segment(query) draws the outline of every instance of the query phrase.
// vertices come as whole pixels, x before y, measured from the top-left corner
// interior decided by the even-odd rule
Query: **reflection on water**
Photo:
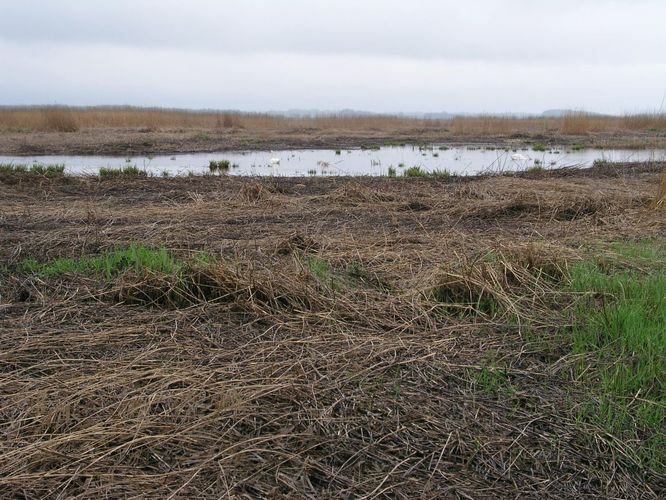
[[[330,150],[299,150],[208,153],[132,157],[86,156],[36,156],[32,157],[0,156],[0,163],[29,164],[36,162],[46,164],[65,164],[67,174],[95,174],[100,167],[118,167],[134,165],[153,175],[179,175],[207,173],[210,160],[228,160],[231,166],[229,175],[284,176],[335,175],[387,175],[390,167],[400,175],[403,169],[418,166],[427,171],[445,170],[453,174],[468,175],[490,171],[494,172],[522,170],[533,167],[554,168],[577,166],[591,166],[595,160],[618,161],[663,161],[666,157],[666,150],[599,150],[595,149],[575,150],[563,148],[544,151],[499,149],[490,147],[439,147],[395,146],[378,149]]]

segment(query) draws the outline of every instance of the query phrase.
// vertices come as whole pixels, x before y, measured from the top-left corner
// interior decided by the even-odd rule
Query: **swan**
[[[522,162],[529,161],[531,158],[528,156],[524,155],[520,153],[516,153],[511,156],[512,160],[518,162]]]

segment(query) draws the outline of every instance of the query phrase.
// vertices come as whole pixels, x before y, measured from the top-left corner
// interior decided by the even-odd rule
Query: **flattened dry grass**
[[[45,186],[0,184],[0,251],[5,267],[0,267],[0,426],[0,496],[281,497],[439,497],[592,496],[657,498],[664,486],[662,464],[635,451],[650,442],[647,430],[611,427],[585,412],[605,390],[596,384],[608,365],[595,349],[573,350],[574,308],[593,294],[576,294],[567,289],[573,266],[592,257],[582,245],[663,231],[663,220],[648,206],[654,193],[654,174],[612,178],[568,174],[574,177],[544,179],[492,178],[453,183],[438,179],[239,179],[235,178],[123,179],[102,183],[92,178],[50,179]],[[560,220],[527,211],[507,216],[461,217],[461,209],[545,193],[538,201],[546,214],[592,193],[615,201],[596,205],[594,213]],[[147,252],[110,267],[82,265],[129,251],[132,240]],[[622,258],[640,268],[651,257],[641,249]],[[67,272],[44,272],[65,259]],[[496,305],[484,310],[480,295]],[[20,267],[31,256],[38,267]],[[600,259],[612,271],[617,260]]]
[[[666,167],[662,173],[658,188],[658,190],[654,200],[654,207],[662,209],[666,207]]]

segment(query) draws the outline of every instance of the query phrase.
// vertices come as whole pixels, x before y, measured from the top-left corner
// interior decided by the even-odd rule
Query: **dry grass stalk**
[[[658,188],[657,194],[654,200],[653,206],[656,208],[666,208],[666,167],[662,173]]]

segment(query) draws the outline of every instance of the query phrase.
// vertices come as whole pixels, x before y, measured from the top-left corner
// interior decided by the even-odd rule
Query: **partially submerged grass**
[[[419,166],[415,166],[407,168],[403,172],[403,177],[431,177],[448,178],[453,175],[447,170],[443,170],[437,169],[430,171],[428,171]]]
[[[133,165],[127,165],[127,166],[115,168],[113,167],[100,167],[98,174],[101,179],[106,179],[122,177],[147,177],[147,172],[138,168],[137,166]]]
[[[420,167],[421,166],[414,166],[408,168],[404,170],[402,175],[405,177],[426,177],[428,174],[428,172]]]
[[[211,173],[220,172],[220,173],[228,171],[231,166],[230,160],[209,160],[209,170]]]
[[[16,164],[11,163],[7,164],[0,164],[0,173],[11,174],[18,174],[31,173],[52,177],[64,174],[65,164],[40,164],[36,163],[29,166],[25,164]]]

